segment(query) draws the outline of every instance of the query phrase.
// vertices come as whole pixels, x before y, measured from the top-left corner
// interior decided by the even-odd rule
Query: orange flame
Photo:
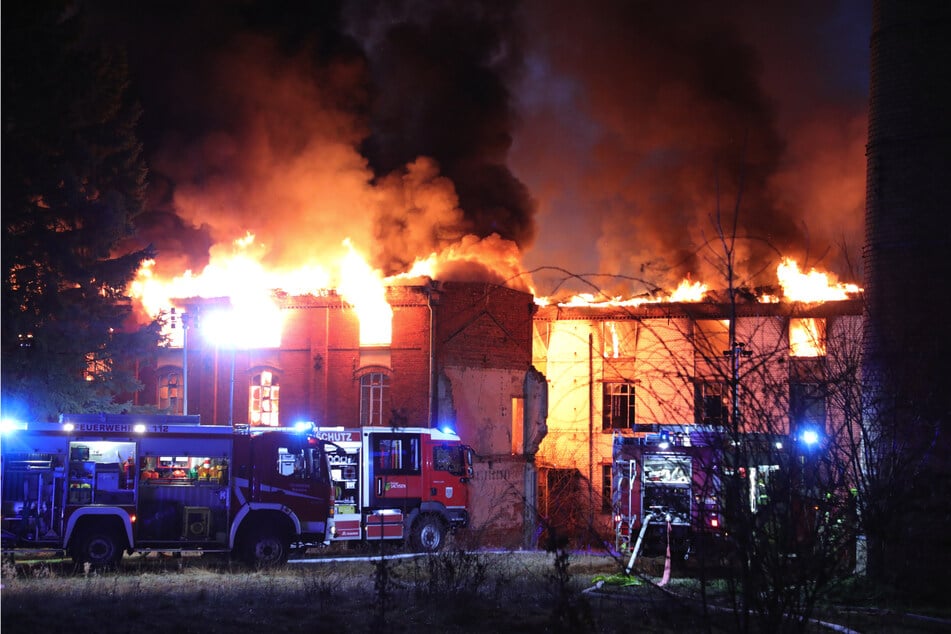
[[[340,293],[355,309],[359,318],[361,346],[385,346],[390,344],[392,339],[392,320],[393,312],[385,297],[385,286],[381,274],[370,266],[365,259],[356,252],[348,239],[343,242],[348,248],[348,253],[341,263],[341,281],[337,288]]]
[[[323,267],[315,264],[303,265],[293,270],[267,269],[261,261],[265,251],[263,246],[255,251],[255,236],[249,233],[234,241],[230,251],[219,247],[213,249],[210,263],[197,275],[189,271],[170,280],[160,280],[154,273],[155,260],[144,261],[129,289],[129,295],[138,300],[150,318],[162,318],[170,345],[182,346],[182,330],[172,328],[168,314],[173,305],[182,309],[181,300],[192,298],[228,298],[230,307],[210,311],[202,315],[202,332],[213,338],[216,345],[227,348],[279,347],[284,316],[275,300],[275,290],[296,294],[316,293],[331,287],[331,273]],[[379,274],[373,271],[347,240],[344,244],[348,251],[339,261],[340,293],[357,311],[361,326],[361,345],[385,345],[390,343],[392,310],[386,302],[383,281]]]
[[[783,289],[784,297],[790,301],[807,302],[818,302],[844,300],[862,291],[858,285],[838,283],[831,274],[823,273],[812,269],[807,273],[801,272],[798,263],[790,258],[784,258],[777,268],[777,277]]]
[[[670,302],[698,302],[702,301],[709,289],[706,285],[700,282],[691,282],[689,278],[685,278],[675,290],[668,294],[654,297],[635,297],[624,299],[618,296],[612,297],[598,297],[592,293],[579,293],[566,302],[559,302],[557,306],[566,307],[636,307],[644,304]],[[552,301],[547,298],[537,298],[535,303],[541,306],[546,306]]]

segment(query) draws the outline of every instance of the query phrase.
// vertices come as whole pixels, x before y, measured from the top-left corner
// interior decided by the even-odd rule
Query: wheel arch
[[[229,547],[233,549],[238,546],[241,538],[248,531],[260,526],[272,524],[283,528],[286,532],[286,536],[290,542],[296,537],[301,535],[301,522],[295,513],[285,506],[276,504],[257,504],[253,503],[243,506],[237,513],[231,527],[229,539]]]
[[[87,526],[107,526],[110,530],[114,530],[126,541],[123,550],[131,552],[135,546],[133,536],[131,519],[127,513],[120,509],[105,507],[87,507],[76,511],[68,519],[65,532],[64,546],[68,548],[74,545],[76,539]]]

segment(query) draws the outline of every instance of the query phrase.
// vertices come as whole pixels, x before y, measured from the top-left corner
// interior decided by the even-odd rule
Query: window
[[[433,449],[433,459],[434,469],[438,471],[444,471],[456,476],[465,476],[466,474],[464,453],[465,449],[460,446],[435,446]]]
[[[814,318],[791,318],[789,325],[789,334],[790,356],[797,357],[821,357],[826,355],[826,319]]]
[[[512,405],[511,412],[511,451],[513,455],[520,455],[524,453],[524,399],[520,397],[512,397],[511,401]]]
[[[249,399],[249,421],[252,426],[279,426],[279,387],[277,378],[269,371],[265,370],[253,376],[251,380]]]
[[[809,429],[820,431],[825,428],[826,410],[824,391],[819,383],[790,383],[790,406],[791,434],[798,434],[800,430]]]
[[[602,503],[601,513],[611,513],[613,510],[613,506],[612,502],[613,498],[612,493],[612,464],[602,464],[601,498]]]
[[[385,425],[384,412],[389,411],[389,376],[382,372],[370,372],[360,377],[360,425]]]
[[[701,382],[696,383],[695,402],[696,400],[695,420],[696,424],[713,425],[726,425],[729,421],[729,390],[727,384],[720,382]]]
[[[603,430],[620,429],[628,429],[633,427],[635,418],[635,396],[634,383],[603,383]]]
[[[183,411],[182,388],[182,373],[176,370],[167,372],[159,376],[157,388],[158,389],[157,402],[158,408],[166,411],[171,414],[181,414]]]
[[[314,477],[319,478],[322,472],[321,465],[321,456],[318,449],[310,447],[278,447],[278,453],[277,470],[279,475],[296,479],[309,479]]]
[[[374,465],[376,475],[404,475],[420,473],[420,440],[418,435],[399,434],[393,435],[374,434],[372,444]]]

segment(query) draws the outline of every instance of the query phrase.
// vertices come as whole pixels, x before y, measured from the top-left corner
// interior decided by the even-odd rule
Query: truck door
[[[369,473],[369,500],[371,508],[395,508],[406,509],[418,507],[422,497],[422,453],[421,436],[417,433],[369,433],[370,450]]]
[[[468,503],[468,491],[466,483],[471,476],[470,470],[467,465],[467,454],[468,448],[457,443],[437,442],[428,443],[424,460],[427,467],[425,480],[424,499],[440,503],[447,507],[466,507]]]

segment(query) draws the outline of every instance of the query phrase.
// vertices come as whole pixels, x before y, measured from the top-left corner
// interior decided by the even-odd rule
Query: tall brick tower
[[[875,0],[873,14],[867,164],[866,240],[864,253],[866,315],[863,371],[867,424],[874,433],[870,437],[873,508],[867,509],[870,572],[878,578],[927,591],[943,592],[951,587],[951,404],[947,382],[951,357],[951,116],[951,3],[934,0]]]

